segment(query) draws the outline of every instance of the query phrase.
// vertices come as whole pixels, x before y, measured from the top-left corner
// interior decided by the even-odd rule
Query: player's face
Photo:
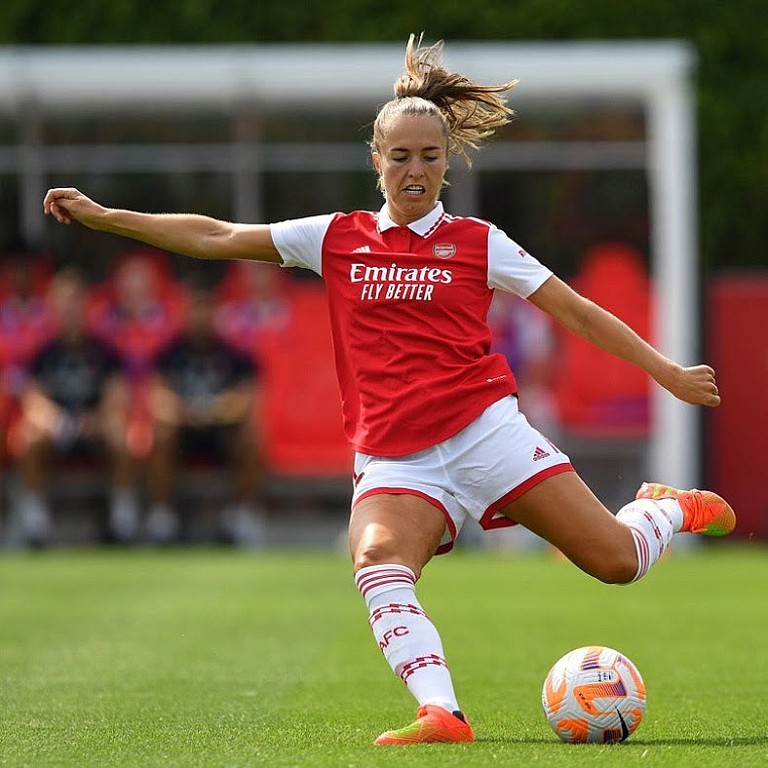
[[[403,226],[424,216],[432,210],[440,193],[448,166],[447,157],[447,141],[439,118],[428,116],[401,115],[392,121],[388,128],[386,136],[372,156],[375,169],[379,173],[386,196],[390,215],[397,224]]]

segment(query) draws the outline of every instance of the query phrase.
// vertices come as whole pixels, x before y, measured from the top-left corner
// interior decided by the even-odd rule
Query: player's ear
[[[380,192],[385,193],[384,180],[381,165],[381,158],[379,154],[376,150],[372,150],[371,155],[373,166],[377,176],[377,188]]]

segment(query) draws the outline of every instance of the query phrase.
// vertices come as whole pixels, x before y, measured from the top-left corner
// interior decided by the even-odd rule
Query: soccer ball
[[[556,662],[546,677],[542,692],[542,705],[549,724],[562,741],[573,743],[593,742],[608,743],[623,741],[636,730],[642,719],[646,704],[646,689],[640,673],[627,657],[610,648],[601,646],[587,646],[571,651]]]

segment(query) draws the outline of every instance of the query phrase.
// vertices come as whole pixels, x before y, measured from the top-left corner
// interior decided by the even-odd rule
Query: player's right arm
[[[270,225],[233,223],[197,214],[164,214],[146,213],[105,207],[92,200],[75,188],[53,188],[46,193],[43,203],[44,212],[65,225],[75,221],[91,229],[131,238],[162,249],[198,258],[213,259],[248,259],[276,263],[283,261],[272,239]]]

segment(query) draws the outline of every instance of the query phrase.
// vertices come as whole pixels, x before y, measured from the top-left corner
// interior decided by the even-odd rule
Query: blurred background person
[[[13,246],[0,260],[0,466],[6,458],[8,432],[13,421],[19,417],[19,399],[27,382],[31,361],[53,334],[53,324],[49,307],[45,299],[45,294],[50,275],[49,262],[42,256],[30,253],[21,244]]]
[[[47,493],[49,464],[58,456],[86,456],[95,460],[106,455],[110,471],[109,527],[114,539],[130,542],[136,535],[139,511],[133,460],[126,446],[126,421],[128,390],[116,356],[86,329],[87,286],[79,272],[68,267],[55,275],[50,284],[48,299],[54,326],[54,336],[31,360],[28,378],[20,398],[20,416],[13,431],[11,448],[18,466],[19,484],[13,505],[9,530],[10,543],[18,545],[42,545],[50,542],[53,534]]]
[[[182,328],[185,298],[183,285],[173,276],[164,253],[148,248],[127,251],[119,259],[107,280],[94,288],[88,319],[90,330],[117,355],[131,390],[127,440],[130,450],[139,461],[145,460],[151,451],[152,423],[148,400],[151,376],[158,358],[178,336]]]
[[[189,289],[185,328],[183,333],[159,359],[154,376],[150,401],[154,427],[151,456],[148,466],[148,488],[150,508],[146,524],[147,537],[155,543],[166,544],[177,540],[181,532],[181,522],[176,505],[175,493],[181,460],[196,457],[227,463],[233,470],[231,503],[223,511],[220,522],[221,536],[227,542],[246,547],[260,546],[264,540],[264,511],[261,503],[262,481],[262,459],[255,417],[259,395],[256,367],[251,359],[230,345],[216,333],[214,322],[214,295],[200,286]]]
[[[518,382],[520,400],[525,404],[528,420],[538,429],[556,439],[560,431],[559,415],[554,392],[556,353],[556,332],[549,317],[538,311],[527,302],[512,294],[496,290],[489,311],[489,323],[492,333],[491,351],[503,354],[514,371]]]
[[[226,264],[226,271],[215,292],[215,304],[214,323],[217,334],[234,349],[253,359],[260,366],[268,364],[269,350],[277,340],[280,332],[286,328],[291,318],[291,305],[285,286],[290,280],[283,271],[271,269],[261,264],[243,260],[235,260]]]

